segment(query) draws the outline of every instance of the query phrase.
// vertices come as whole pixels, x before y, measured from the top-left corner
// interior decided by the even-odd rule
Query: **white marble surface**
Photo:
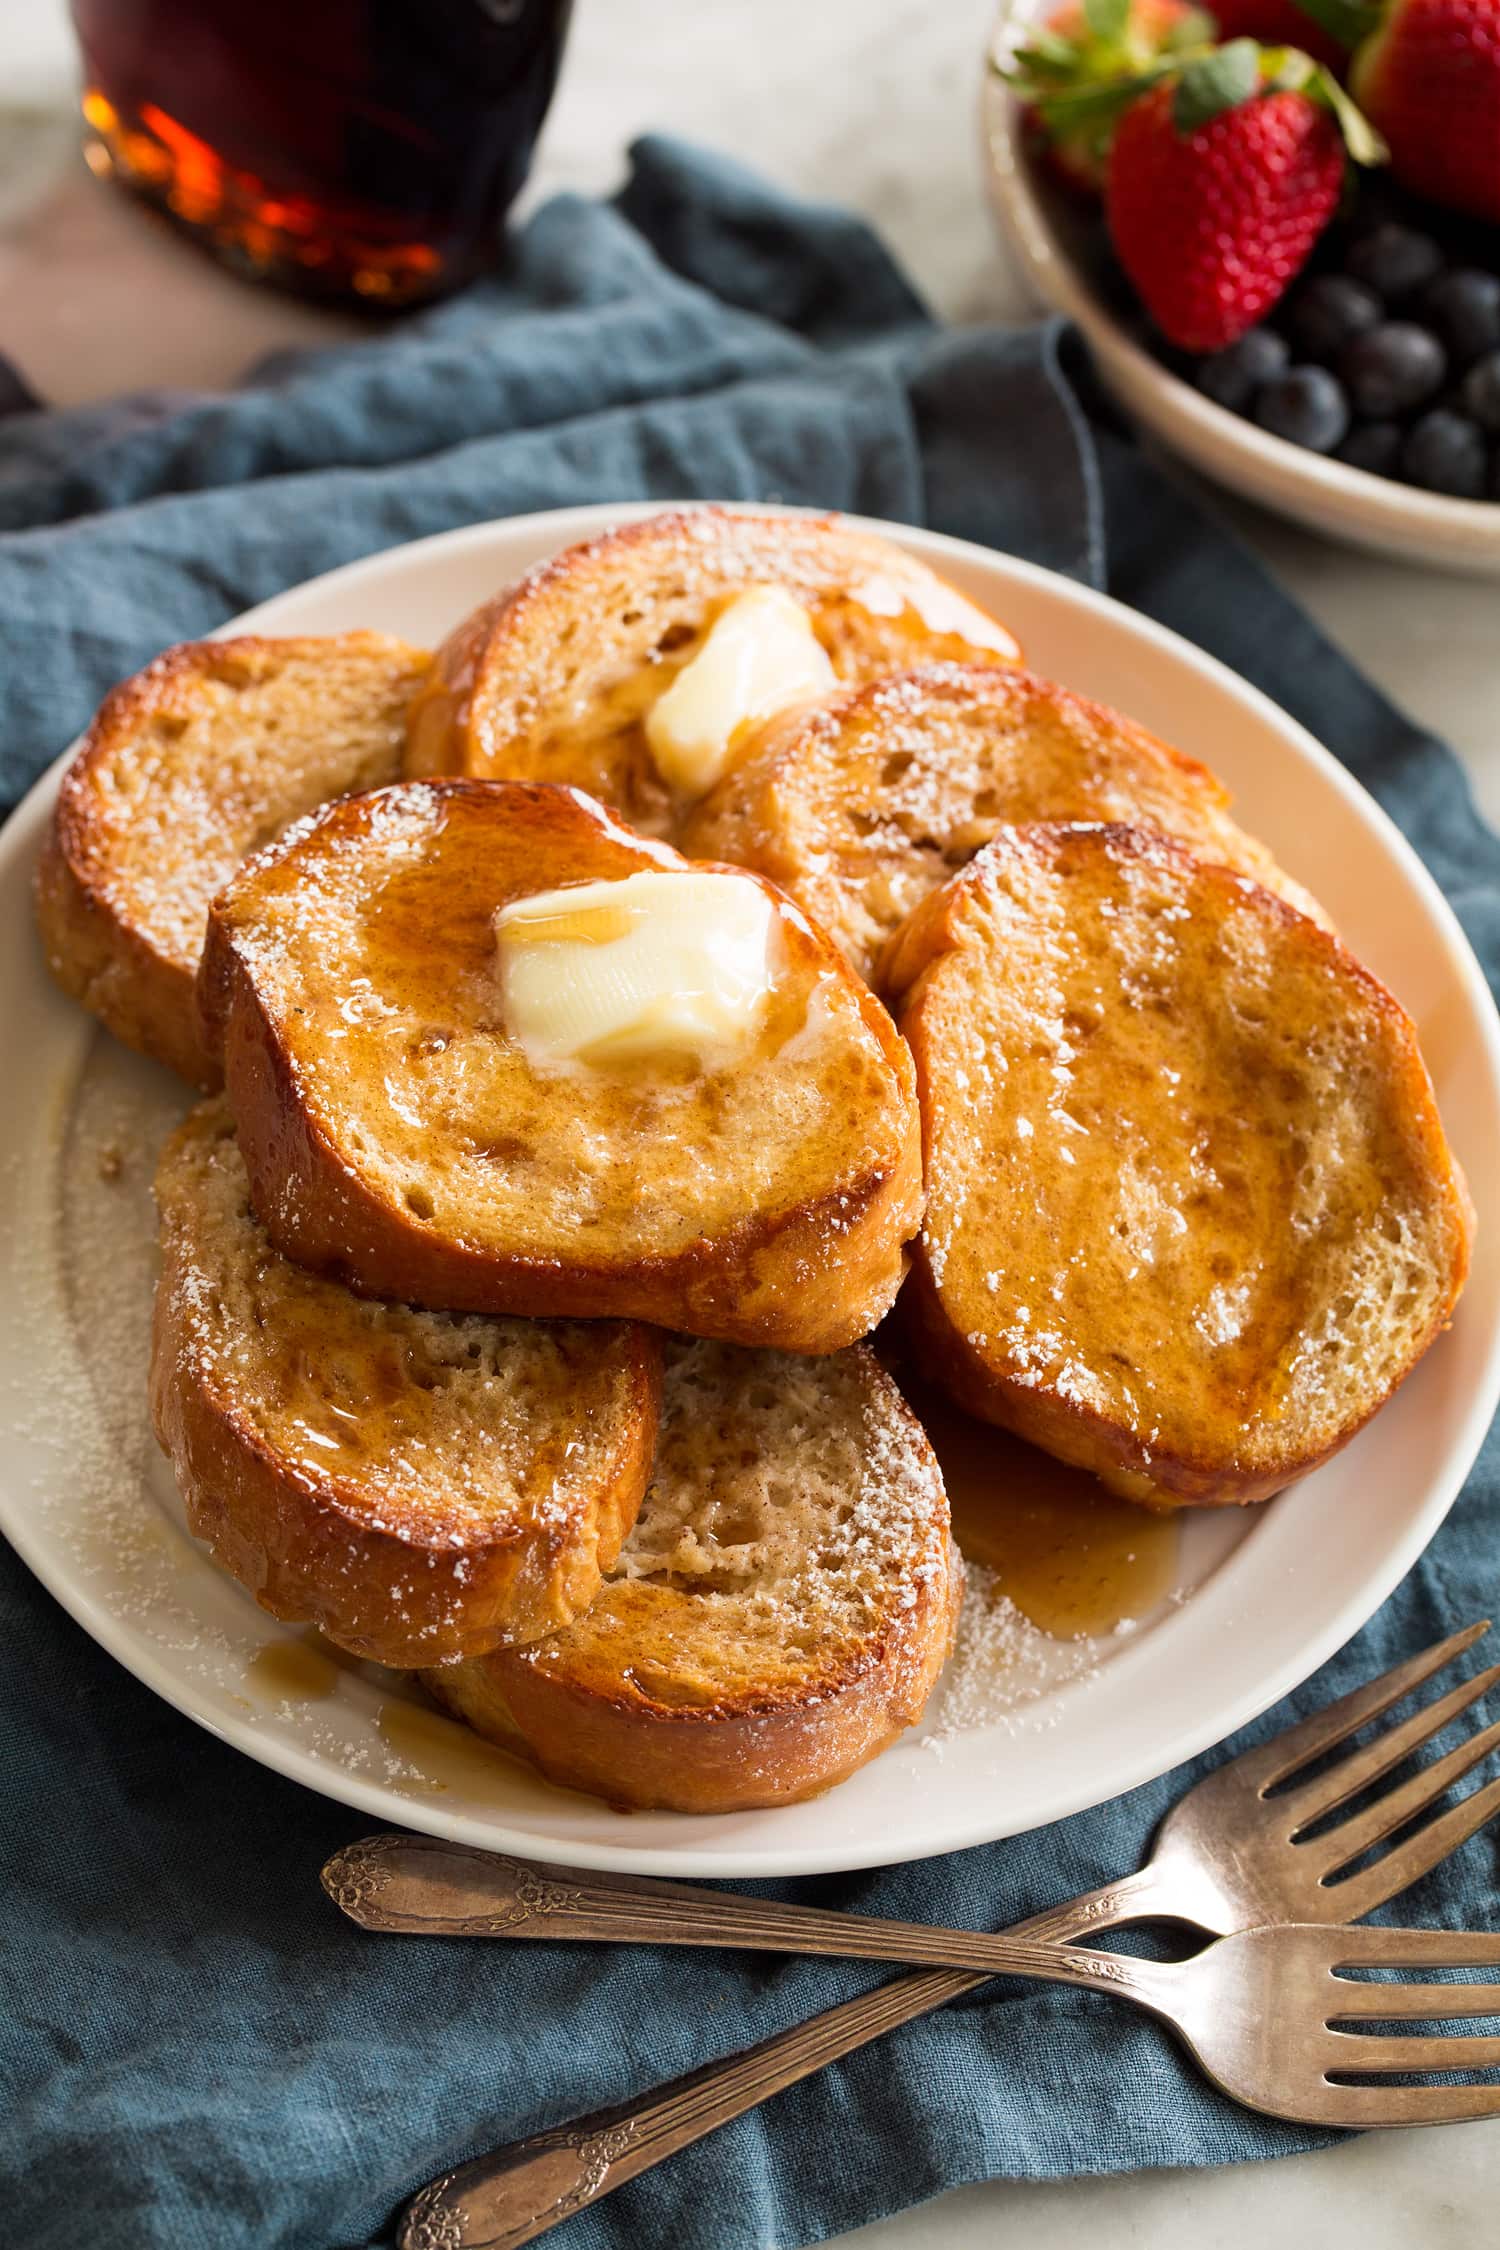
[[[1018,281],[995,245],[980,184],[974,88],[992,0],[711,0],[579,0],[573,45],[531,195],[559,185],[603,189],[618,175],[624,142],[646,126],[666,127],[725,146],[801,188],[861,207],[887,233],[936,307],[954,319],[1014,317],[1026,310]],[[75,159],[68,107],[74,69],[62,0],[0,0],[0,342],[49,399],[82,399],[143,382],[218,384],[271,344],[345,333],[345,323],[232,283],[92,182]],[[1268,2240],[1317,2241],[1321,2250],[1472,2250],[1495,2239],[1500,2198],[1500,2123],[1429,2134],[1369,2136],[1319,2156],[1226,2171],[964,2190],[847,2239],[862,2250],[968,2250],[1023,2238],[1031,2250],[1150,2245],[1152,2250],[1249,2250]],[[1500,682],[1500,605],[1495,586],[1355,556],[1236,505],[1236,522],[1333,636],[1398,698],[1460,748],[1490,818],[1500,821],[1500,733],[1493,722]]]

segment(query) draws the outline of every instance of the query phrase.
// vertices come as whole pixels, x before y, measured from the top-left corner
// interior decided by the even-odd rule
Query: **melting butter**
[[[623,878],[581,884],[510,901],[495,917],[497,961],[506,1027],[535,1064],[628,1065],[684,1055],[703,1069],[728,1065],[756,1039],[768,1010],[781,943],[775,907],[767,891],[746,876],[685,868],[682,872],[644,870]]]
[[[653,705],[644,722],[648,748],[661,777],[682,796],[700,797],[720,779],[749,732],[795,703],[829,694],[838,683],[831,662],[815,635],[805,609],[784,587],[768,585],[749,588],[723,609],[700,648]]]

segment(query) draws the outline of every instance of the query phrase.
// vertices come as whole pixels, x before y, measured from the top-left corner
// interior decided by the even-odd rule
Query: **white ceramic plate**
[[[1323,534],[1405,558],[1481,575],[1500,575],[1500,503],[1467,501],[1431,494],[1310,453],[1225,410],[1171,373],[1131,338],[1103,303],[1066,247],[1067,212],[1029,165],[1021,138],[1019,105],[988,61],[1008,57],[1030,23],[1050,11],[1052,0],[1003,0],[985,71],[982,114],[986,171],[997,219],[1040,298],[1072,320],[1086,339],[1100,371],[1127,411],[1206,476]]]
[[[1111,702],[1215,764],[1238,795],[1243,816],[1321,896],[1355,945],[1415,1013],[1452,1135],[1481,1205],[1477,1261],[1457,1322],[1370,1430],[1320,1472],[1263,1510],[1200,1515],[1187,1527],[1178,1595],[1132,1633],[1083,1649],[1039,1640],[970,1655],[921,1728],[824,1799],[775,1811],[709,1818],[619,1813],[550,1785],[433,1715],[392,1678],[348,1661],[335,1668],[298,1633],[276,1625],[187,1538],[175,1490],[147,1430],[143,1383],[153,1248],[149,1180],[160,1135],[186,1104],[182,1088],[93,1029],[46,978],[31,925],[30,875],[60,770],[43,777],[0,838],[0,955],[6,992],[0,1084],[0,1239],[11,1245],[0,1322],[0,1529],[82,1625],[145,1683],[210,1730],[281,1772],[386,1822],[576,1865],[729,1877],[848,1869],[973,1845],[1061,1817],[1127,1790],[1220,1739],[1304,1678],[1359,1627],[1407,1571],[1460,1489],[1500,1392],[1500,1030],[1480,972],[1446,904],[1400,835],[1333,759],[1268,701],[1191,647],[1129,611],[1039,569],[934,535],[882,526],[1014,627],[1036,666]],[[497,523],[423,541],[335,572],[254,610],[234,628],[311,633],[367,625],[432,643],[462,614],[530,564],[633,510],[594,508]]]

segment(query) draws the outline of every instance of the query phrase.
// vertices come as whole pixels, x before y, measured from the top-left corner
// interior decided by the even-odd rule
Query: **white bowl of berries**
[[[1182,0],[1006,0],[987,64],[983,114],[990,186],[999,220],[1038,293],[1077,325],[1109,387],[1133,416],[1209,477],[1320,532],[1415,560],[1500,576],[1500,0],[1219,0],[1213,21]]]

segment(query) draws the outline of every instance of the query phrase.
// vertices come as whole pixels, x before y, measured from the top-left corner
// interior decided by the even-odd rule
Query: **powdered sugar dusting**
[[[925,1718],[922,1746],[940,1755],[944,1744],[964,1732],[997,1727],[1012,1733],[1021,1714],[1029,1726],[1038,1723],[1038,1705],[1062,1686],[1094,1676],[1099,1667],[1099,1644],[1090,1640],[1059,1640],[1040,1631],[1005,1596],[998,1594],[996,1573],[971,1561],[953,1654]]]

